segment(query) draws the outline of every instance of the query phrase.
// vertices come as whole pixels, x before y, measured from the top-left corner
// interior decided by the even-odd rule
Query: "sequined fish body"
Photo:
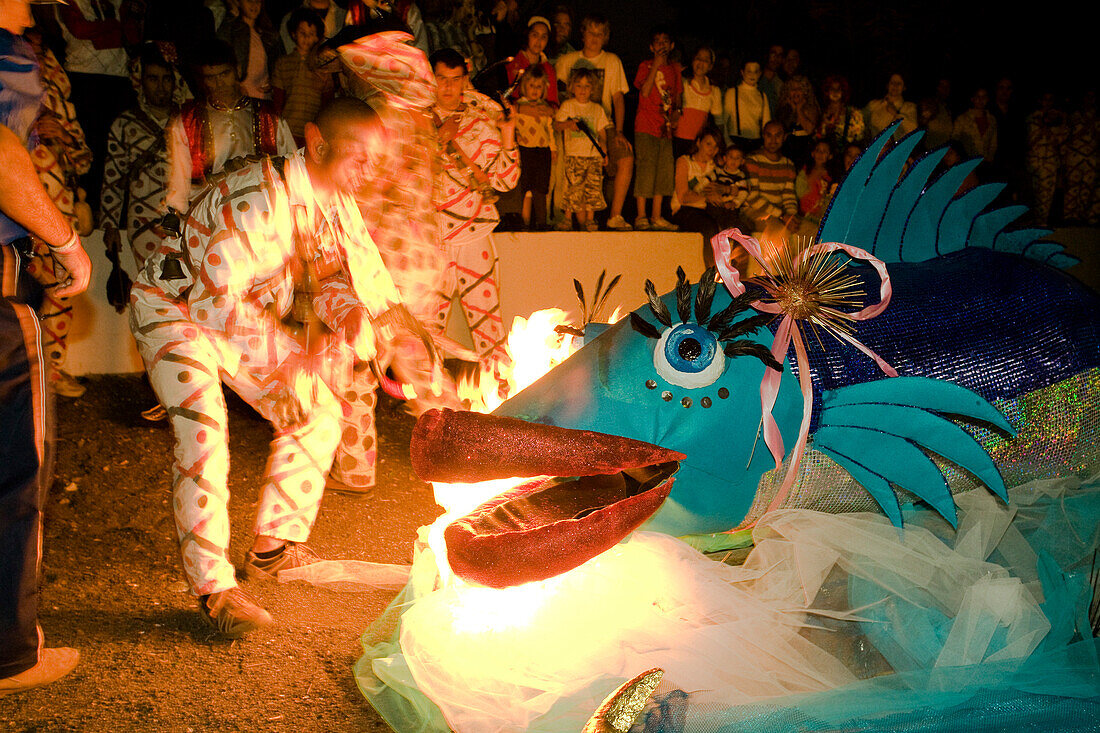
[[[946,177],[917,188],[911,177],[932,170],[928,158],[916,164],[909,176],[898,178],[912,139],[878,161],[881,137],[854,169],[821,227],[822,236],[841,236],[887,261],[894,294],[884,314],[858,324],[854,336],[896,368],[900,377],[887,379],[868,356],[828,336],[807,341],[814,400],[809,448],[785,505],[844,511],[880,508],[900,522],[894,489],[904,489],[934,505],[949,520],[955,516],[951,492],[983,485],[1003,496],[1005,482],[1100,469],[1100,299],[1056,267],[1072,263],[1054,244],[1033,241],[1045,232],[1005,232],[1005,210],[982,213],[996,191],[976,189],[962,198],[951,198],[959,183]],[[501,406],[497,414],[638,439],[686,454],[670,496],[646,527],[679,535],[716,532],[752,522],[767,508],[782,475],[759,436],[762,412],[759,384],[767,365],[747,352],[725,357],[722,342],[704,349],[678,347],[685,340],[706,341],[721,336],[707,328],[732,299],[719,287],[705,316],[683,302],[698,300],[698,285],[689,294],[672,292],[659,299],[672,317],[666,326],[649,305],[634,312],[654,330],[647,337],[625,320],[613,326],[548,375]],[[785,361],[773,413],[786,447],[795,442],[804,407],[795,365]],[[737,342],[771,346],[772,333],[763,327],[737,337]],[[877,298],[877,281],[869,267],[862,276],[868,302]],[[734,325],[760,316],[748,309],[731,320]]]

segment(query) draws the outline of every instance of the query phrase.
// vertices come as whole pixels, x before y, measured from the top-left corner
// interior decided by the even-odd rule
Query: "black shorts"
[[[519,190],[523,192],[529,191],[542,194],[548,193],[551,170],[551,151],[549,147],[527,147],[519,146],[520,168]]]

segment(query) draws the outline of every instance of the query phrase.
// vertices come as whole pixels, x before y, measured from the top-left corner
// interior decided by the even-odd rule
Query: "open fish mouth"
[[[615,545],[657,511],[667,497],[684,454],[641,441],[587,430],[576,430],[487,414],[443,409],[424,412],[414,429],[410,446],[412,467],[421,480],[451,483],[468,483],[512,477],[534,477],[487,502],[447,526],[444,534],[450,568],[463,579],[499,589],[552,577],[574,568]]]

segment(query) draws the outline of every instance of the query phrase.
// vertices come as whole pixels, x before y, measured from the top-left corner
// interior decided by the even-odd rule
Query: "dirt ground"
[[[55,478],[47,501],[40,619],[49,645],[80,648],[81,665],[67,678],[46,688],[0,699],[0,729],[16,731],[386,731],[388,727],[359,693],[349,668],[361,653],[360,636],[393,598],[394,592],[339,593],[299,583],[248,587],[274,615],[277,625],[234,642],[219,640],[200,618],[183,579],[169,503],[172,436],[167,423],[148,423],[139,414],[154,403],[152,392],[139,376],[88,377],[85,397],[58,400]],[[309,544],[324,557],[408,564],[416,528],[438,515],[429,487],[416,479],[409,466],[408,445],[413,420],[384,399],[379,409],[379,485],[369,498],[326,495]],[[251,520],[271,433],[266,422],[230,392],[232,561],[240,564],[251,540]]]

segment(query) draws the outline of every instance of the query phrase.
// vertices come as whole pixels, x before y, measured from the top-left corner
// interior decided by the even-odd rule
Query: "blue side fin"
[[[820,425],[835,427],[863,427],[910,440],[954,463],[972,474],[1004,501],[1008,501],[1005,484],[995,464],[986,451],[970,434],[954,423],[932,412],[917,408],[886,404],[858,405],[849,404],[834,407],[823,412]]]
[[[1000,412],[979,395],[965,388],[946,381],[922,377],[909,377],[899,376],[844,387],[837,390],[825,391],[822,396],[822,409],[849,404],[890,404],[914,407],[941,413],[959,415],[990,424],[1011,435],[1016,432]]]
[[[957,416],[986,423],[1014,435],[1015,431],[1000,412],[976,393],[949,382],[921,377],[895,377],[824,392],[819,426],[813,437],[814,448],[830,456],[864,486],[895,524],[901,524],[896,508],[897,500],[888,486],[894,484],[911,492],[928,503],[950,522],[955,524],[955,507],[944,477],[923,449],[941,456],[968,471],[1007,503],[1007,492],[1003,480],[989,455],[974,438],[944,415]]]
[[[928,503],[954,526],[957,521],[955,505],[946,481],[937,468],[921,450],[909,440],[870,429],[845,427],[823,427],[814,433],[814,448],[830,456],[834,453],[845,456],[858,456],[861,462],[871,467],[886,480],[911,492]]]
[[[943,147],[923,157],[901,174],[923,133],[915,131],[883,154],[898,124],[894,123],[883,131],[867,148],[840,185],[818,229],[817,240],[823,242],[839,242],[863,248],[888,263],[922,261],[970,247],[984,247],[1007,252],[1014,252],[1059,268],[1071,267],[1079,261],[1065,253],[1060,244],[1045,242],[1043,247],[1028,246],[1050,233],[1046,230],[1025,229],[1009,232],[1004,230],[1027,209],[1015,205],[982,214],[982,209],[990,205],[1000,191],[999,184],[986,184],[956,198],[960,183],[980,164],[980,159],[972,159],[955,165],[934,181],[928,181],[947,150]]]

